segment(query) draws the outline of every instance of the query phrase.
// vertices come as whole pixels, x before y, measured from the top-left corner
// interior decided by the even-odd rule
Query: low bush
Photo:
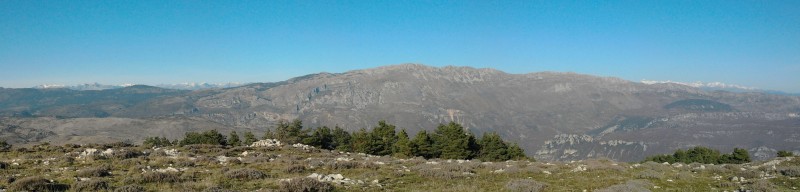
[[[782,175],[790,177],[800,177],[800,166],[791,166],[787,167],[783,167],[779,168],[779,171]]]
[[[747,188],[752,189],[748,191],[759,192],[768,192],[779,191],[774,184],[770,182],[767,180],[758,180],[754,182]]]
[[[69,189],[69,185],[55,183],[43,178],[39,177],[28,177],[17,180],[10,184],[8,191],[65,191]]]
[[[302,177],[303,178],[296,178],[286,181],[280,183],[278,191],[283,192],[329,192],[334,191],[334,186],[328,183],[321,182],[315,179]]]
[[[81,177],[101,177],[110,176],[110,170],[109,166],[103,165],[104,166],[93,167],[87,168],[80,170],[76,173],[76,176]]]
[[[203,192],[234,192],[234,190],[231,190],[223,188],[218,186],[213,186],[215,187],[209,187],[203,190]]]
[[[346,169],[354,169],[360,166],[358,162],[348,161],[332,161],[328,166],[329,169],[339,170]]]
[[[145,183],[170,183],[181,182],[180,175],[179,173],[175,172],[147,172],[141,175],[140,182]]]
[[[461,178],[465,177],[466,174],[470,174],[467,172],[468,173],[462,172],[456,172],[443,170],[439,168],[435,168],[437,169],[420,169],[416,171],[422,176],[425,177],[443,179],[452,179]]]
[[[722,182],[718,184],[717,183],[717,187],[724,188],[733,188],[738,186],[738,184],[733,182]]]
[[[0,169],[8,169],[10,167],[9,163],[4,162],[0,161]]]
[[[259,170],[248,168],[243,168],[241,169],[236,169],[225,172],[225,177],[230,178],[241,180],[253,180],[266,178],[269,176],[263,172]]]
[[[659,179],[663,178],[663,174],[662,173],[651,170],[647,170],[640,172],[636,177],[640,179]]]
[[[72,185],[72,191],[78,191],[76,192],[85,191],[105,191],[109,190],[109,185],[106,181],[100,180],[90,180],[86,181],[79,181]]]
[[[286,173],[301,173],[305,171],[306,169],[307,168],[303,165],[299,165],[295,164],[296,165],[289,165],[285,170]]]
[[[124,159],[135,158],[143,155],[143,153],[141,151],[128,149],[129,150],[118,150],[113,152],[112,154],[112,158],[119,159]]]
[[[144,187],[137,185],[126,185],[115,189],[114,192],[144,192],[146,191]]]
[[[529,179],[516,179],[508,182],[505,186],[506,189],[512,192],[534,192],[543,191],[547,186],[547,184],[533,180]]]

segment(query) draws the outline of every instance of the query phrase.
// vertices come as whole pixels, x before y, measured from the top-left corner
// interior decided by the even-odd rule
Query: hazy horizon
[[[19,88],[47,84],[73,85],[86,83],[117,84],[129,83],[150,85],[195,82],[228,83],[274,82],[308,74],[323,72],[336,73],[402,63],[418,63],[439,67],[450,65],[490,68],[516,74],[546,71],[569,72],[619,78],[637,82],[644,80],[688,82],[717,82],[796,93],[800,90],[800,42],[800,1],[775,1],[629,2],[625,1],[607,2],[533,2],[433,1],[374,2],[312,1],[227,2],[205,1],[183,2],[139,1],[0,1],[0,80],[0,87]]]

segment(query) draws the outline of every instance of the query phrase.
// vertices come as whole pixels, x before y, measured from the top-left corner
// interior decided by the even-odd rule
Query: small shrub
[[[793,152],[789,151],[781,150],[782,151],[778,151],[777,154],[778,157],[790,157],[794,156]]]
[[[159,172],[147,172],[143,174],[140,180],[142,183],[172,183],[179,182],[181,181],[180,176],[181,175],[175,172],[167,172],[163,173]]]
[[[779,171],[782,175],[790,177],[800,177],[800,166],[788,166],[790,167],[785,167],[779,168]]]
[[[760,177],[761,173],[761,171],[757,170],[747,170],[745,171],[741,171],[735,174],[737,175],[737,176],[746,178],[751,179]]]
[[[638,174],[637,173],[637,178],[642,179],[659,179],[663,178],[663,177],[662,173],[651,170],[646,170],[644,171],[643,171]]]
[[[728,173],[730,170],[727,169],[722,166],[716,165],[706,165],[706,169],[705,170],[706,172],[718,175],[722,175]]]
[[[110,170],[109,166],[105,166],[94,167],[83,169],[77,172],[75,176],[82,177],[101,177],[110,176]]]
[[[306,169],[307,168],[303,165],[289,165],[285,170],[286,173],[301,173],[305,171]]]
[[[251,180],[267,178],[269,176],[263,172],[262,171],[249,168],[241,168],[243,169],[238,169],[227,171],[224,175],[229,178],[232,178],[242,180]]]
[[[203,190],[203,192],[235,192],[232,190],[227,189],[217,186],[213,186],[215,187],[210,187]]]
[[[529,179],[515,179],[517,180],[512,180],[508,182],[505,186],[506,189],[513,192],[536,192],[544,190],[544,189],[548,186],[544,183]]]
[[[754,192],[769,192],[778,191],[778,190],[775,185],[767,180],[758,180],[754,182],[748,187]]]
[[[188,159],[184,159],[186,160],[182,160],[175,163],[175,166],[184,167],[192,167],[196,166],[195,162]]]
[[[70,188],[68,185],[55,183],[49,181],[49,180],[39,177],[28,177],[17,180],[10,184],[8,191],[65,191]]]
[[[330,163],[328,167],[331,169],[337,170],[346,169],[354,169],[358,167],[359,165],[359,163],[358,162],[346,161],[334,161]]]
[[[295,178],[288,181],[282,182],[280,183],[278,191],[283,192],[330,192],[334,190],[334,186],[328,183],[321,182],[315,179],[302,177],[304,178]]]
[[[735,183],[731,182],[724,182],[717,184],[717,187],[724,188],[733,188],[739,186]]]
[[[72,190],[75,191],[79,191],[77,192],[84,191],[105,191],[109,190],[109,186],[107,182],[102,180],[90,180],[86,181],[80,181],[74,184],[73,183]]]
[[[8,163],[0,161],[0,169],[8,169],[10,166]]]
[[[113,155],[112,153],[112,158],[119,159],[124,159],[135,158],[143,155],[144,154],[140,151],[136,150],[117,150],[119,151],[114,151]]]
[[[144,192],[146,191],[144,187],[137,185],[127,185],[120,187],[114,190],[114,192]]]
[[[673,178],[677,180],[688,180],[686,181],[693,180],[695,178],[690,172],[686,172],[683,171],[676,173]]]

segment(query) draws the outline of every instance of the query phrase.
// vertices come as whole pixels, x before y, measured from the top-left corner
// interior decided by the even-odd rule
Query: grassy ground
[[[23,190],[122,191],[377,191],[648,191],[731,191],[742,189],[757,191],[793,191],[799,189],[800,158],[782,158],[769,161],[741,165],[661,164],[651,162],[645,163],[625,163],[602,159],[563,163],[532,162],[526,161],[490,162],[411,158],[407,159],[374,156],[315,149],[303,149],[290,146],[274,147],[227,147],[207,145],[197,145],[156,149],[121,145],[57,146],[42,145],[29,148],[0,153],[0,188],[12,191]],[[314,174],[332,176],[334,179],[302,179]],[[87,153],[87,149],[97,149],[102,152]],[[336,178],[335,174],[341,174],[342,178]]]

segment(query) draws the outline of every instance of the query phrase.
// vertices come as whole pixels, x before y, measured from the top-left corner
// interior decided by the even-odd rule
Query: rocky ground
[[[482,162],[475,160],[453,160],[388,157],[324,150],[300,144],[286,145],[274,140],[261,140],[249,146],[231,147],[208,145],[193,145],[177,147],[150,148],[119,143],[102,145],[39,145],[28,148],[18,148],[8,152],[0,152],[0,191],[38,190],[69,191],[747,191],[796,191],[800,186],[800,159],[788,157],[740,165],[633,163],[617,162],[605,159],[597,159],[567,162],[534,162],[528,161]]]

